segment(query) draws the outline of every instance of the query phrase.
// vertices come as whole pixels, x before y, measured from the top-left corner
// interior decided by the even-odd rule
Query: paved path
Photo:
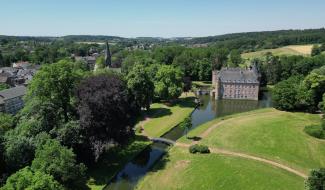
[[[237,157],[253,160],[265,163],[279,168],[283,169],[287,171],[295,174],[301,177],[306,179],[308,177],[306,174],[292,168],[283,164],[278,163],[274,161],[262,158],[259,157],[246,154],[222,149],[214,148],[209,148],[211,152],[211,153],[222,154]],[[191,144],[179,143],[178,142],[174,145],[178,147],[188,148],[190,145]]]

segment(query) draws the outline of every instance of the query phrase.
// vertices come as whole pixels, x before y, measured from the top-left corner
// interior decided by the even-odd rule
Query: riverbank
[[[143,114],[145,119],[138,127],[142,127],[144,131],[143,132],[146,136],[155,137],[160,137],[169,131],[183,121],[187,117],[192,113],[196,105],[194,101],[195,99],[194,93],[186,93],[188,94],[183,93],[181,97],[174,104],[170,105],[163,103],[156,103],[151,105],[151,109]]]

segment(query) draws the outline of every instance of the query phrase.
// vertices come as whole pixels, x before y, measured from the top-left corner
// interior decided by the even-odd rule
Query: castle
[[[223,67],[220,71],[214,70],[212,72],[212,84],[214,89],[211,91],[211,95],[215,97],[215,99],[239,99],[254,100],[258,100],[259,92],[260,79],[260,75],[258,71],[255,66],[247,68],[233,68]]]

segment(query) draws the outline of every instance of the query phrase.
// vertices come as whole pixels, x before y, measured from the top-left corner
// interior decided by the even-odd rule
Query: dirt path
[[[214,148],[209,148],[211,152],[211,153],[227,155],[237,157],[253,160],[268,164],[282,169],[292,173],[301,177],[305,179],[308,177],[306,174],[292,168],[283,164],[277,163],[277,162],[266,159],[259,157],[246,154],[222,149]],[[175,145],[175,146],[185,148],[187,148],[191,145],[189,144],[181,143],[177,142]]]

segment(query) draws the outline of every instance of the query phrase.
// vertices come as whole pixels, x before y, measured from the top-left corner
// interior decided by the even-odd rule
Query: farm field
[[[309,44],[311,45],[294,45],[286,46],[274,49],[267,49],[254,52],[243,53],[242,56],[243,59],[250,60],[254,58],[262,57],[266,55],[267,52],[271,52],[272,54],[277,56],[284,55],[297,55],[308,56],[312,53],[311,52],[313,45]]]

